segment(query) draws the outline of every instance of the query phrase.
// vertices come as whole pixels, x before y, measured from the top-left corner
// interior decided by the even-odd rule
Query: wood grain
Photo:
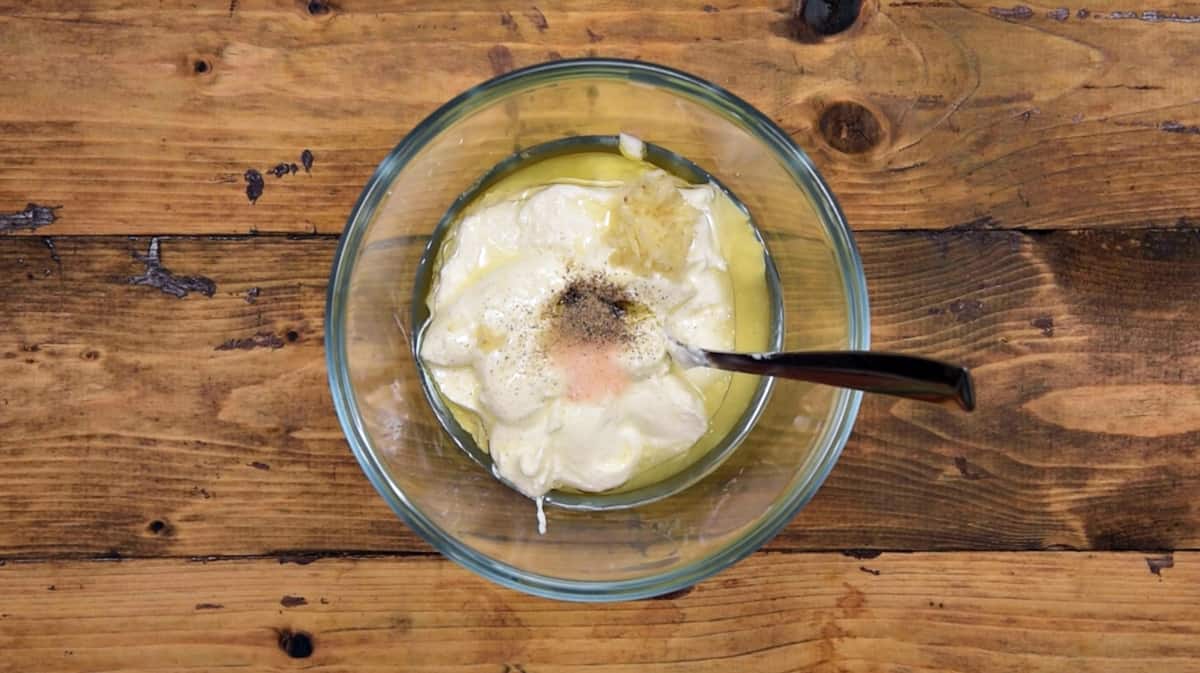
[[[236,555],[304,551],[429,552],[375,495],[350,455],[332,410],[324,369],[322,318],[326,277],[335,242],[329,238],[160,239],[161,262],[172,274],[209,277],[217,286],[212,299],[193,292],[182,299],[128,281],[145,270],[146,239],[70,237],[53,238],[57,263],[42,239],[3,239],[0,253],[0,426],[0,554],[9,558]],[[964,361],[976,372],[981,410],[970,416],[892,399],[869,398],[842,458],[816,499],[768,547],[775,550],[898,549],[1188,549],[1200,545],[1197,401],[1200,319],[1192,308],[1200,287],[1200,231],[1022,233],[1001,231],[866,234],[858,237],[872,293],[874,346]]]
[[[498,588],[445,561],[431,559],[331,560],[298,567],[267,560],[200,563],[149,561],[10,564],[0,569],[2,671],[56,670],[206,671],[238,667],[264,672],[312,668],[327,671],[470,671],[478,673],[661,672],[746,670],[829,673],[878,671],[1191,672],[1200,653],[1200,554],[1186,553],[1148,559],[1163,566],[1156,576],[1142,554],[1023,553],[949,554],[887,554],[865,561],[834,554],[759,554],[676,598],[596,606],[553,602]]]
[[[482,7],[477,2],[393,3],[362,0],[309,3],[290,0],[194,3],[175,0],[143,8],[125,2],[47,0],[0,5],[0,213],[21,211],[27,202],[61,207],[49,234],[152,234],[340,231],[362,186],[380,160],[414,124],[450,97],[499,72],[561,57],[596,55],[635,58],[681,67],[725,86],[763,110],[814,156],[857,229],[1157,227],[1197,221],[1200,200],[1192,186],[1200,169],[1200,52],[1195,7],[1178,2],[1154,5],[1118,0],[1066,6],[884,0],[866,2],[860,22],[844,33],[816,43],[795,39],[787,3],[762,0],[734,3],[602,1]],[[297,161],[306,147],[316,155],[311,173],[266,178],[266,191],[254,206],[246,200],[243,172]],[[819,122],[844,109],[876,131],[868,142],[843,151]]]

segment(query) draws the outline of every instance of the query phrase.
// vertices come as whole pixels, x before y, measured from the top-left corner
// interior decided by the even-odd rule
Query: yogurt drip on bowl
[[[729,387],[729,375],[715,370],[681,368],[672,363],[666,335],[706,348],[728,350],[734,346],[734,296],[718,230],[722,192],[712,184],[690,185],[649,165],[635,179],[610,181],[550,181],[482,200],[455,224],[440,252],[440,264],[427,303],[431,314],[418,353],[442,397],[478,422],[470,424],[477,443],[492,456],[496,476],[539,503],[539,527],[544,527],[540,498],[555,488],[597,492],[619,488],[640,473],[688,451],[709,430],[709,417]]]

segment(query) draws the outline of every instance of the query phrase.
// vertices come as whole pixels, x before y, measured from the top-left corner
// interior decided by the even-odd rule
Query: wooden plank
[[[41,239],[8,238],[0,245],[0,479],[0,547],[6,557],[271,554],[281,550],[430,551],[385,506],[358,471],[333,414],[323,360],[323,302],[333,239],[161,239],[161,262],[178,276],[208,276],[216,285],[212,299],[193,292],[182,300],[128,280],[145,272],[146,239],[65,237],[53,239],[58,263]],[[872,294],[874,347],[962,360],[976,369],[981,410],[971,416],[892,399],[868,398],[850,443],[820,494],[769,547],[773,549],[1182,549],[1200,546],[1200,524],[1194,496],[1200,486],[1200,402],[1197,397],[1200,319],[1192,309],[1200,288],[1200,232],[1183,231],[1018,233],[1014,232],[877,233],[859,236]]]
[[[481,673],[601,673],[751,670],[764,672],[921,671],[1125,672],[1194,670],[1200,646],[1200,557],[1191,552],[1152,558],[1160,574],[1151,574],[1145,555],[1129,553],[950,553],[942,554],[887,554],[865,562],[836,554],[758,554],[676,598],[595,606],[549,601],[498,588],[441,559],[332,560],[301,567],[265,560],[200,563],[148,561],[10,564],[0,569],[0,671],[205,671],[236,667],[275,672],[303,666],[328,671],[460,670]]]
[[[454,2],[390,4],[369,0],[307,3],[290,0],[196,3],[162,2],[151,8],[113,1],[44,0],[0,6],[0,89],[0,213],[21,210],[27,202],[61,207],[53,234],[152,234],[340,231],[355,199],[374,167],[415,123],[453,95],[503,70],[557,58],[593,55],[638,58],[691,70],[738,93],[772,117],[814,156],[857,229],[935,229],[958,225],[1019,228],[1154,227],[1197,221],[1200,198],[1191,187],[1200,168],[1200,109],[1193,97],[1200,84],[1195,8],[1180,2],[1152,5],[1106,0],[1081,6],[994,6],[989,2],[868,2],[859,23],[844,34],[816,43],[796,40],[785,3],[763,0],[732,3],[541,2],[536,8]],[[266,178],[266,192],[254,207],[246,200],[243,172],[296,161],[305,147],[316,154],[312,173]],[[851,148],[839,140],[846,126],[877,129]]]

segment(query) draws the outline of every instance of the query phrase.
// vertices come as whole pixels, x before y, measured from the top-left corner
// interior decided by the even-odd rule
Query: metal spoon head
[[[699,348],[682,343],[670,335],[666,334],[667,349],[672,359],[684,369],[690,369],[696,367],[705,367],[712,366],[705,351]]]

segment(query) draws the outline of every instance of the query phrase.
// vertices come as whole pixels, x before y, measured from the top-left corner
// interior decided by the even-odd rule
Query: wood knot
[[[786,23],[786,36],[801,42],[810,43],[819,42],[824,38],[844,32],[856,23],[861,15],[863,4],[862,0],[794,0]]]
[[[797,20],[802,21],[805,26],[817,34],[825,36],[838,34],[849,28],[857,19],[860,13],[862,5],[861,0],[797,0],[794,6],[794,15]]]
[[[290,658],[308,658],[313,654],[314,647],[311,635],[303,631],[293,631],[285,629],[278,632],[278,645]]]
[[[819,124],[820,133],[827,143],[836,150],[848,154],[860,154],[870,150],[879,144],[883,136],[882,128],[878,120],[872,112],[862,105],[852,102],[840,102],[829,105],[821,114]]]
[[[309,15],[318,17],[327,15],[332,12],[332,6],[325,0],[309,0],[306,4],[306,10]]]

